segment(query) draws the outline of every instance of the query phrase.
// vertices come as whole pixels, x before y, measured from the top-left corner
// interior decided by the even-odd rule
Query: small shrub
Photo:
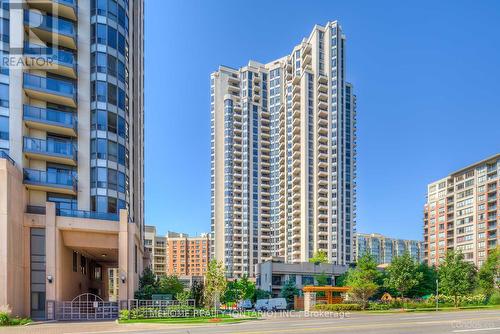
[[[500,305],[500,291],[495,291],[490,297],[488,303],[490,305]]]
[[[0,326],[6,326],[10,325],[10,314],[9,314],[6,312],[0,312]]]
[[[369,310],[387,310],[391,309],[391,305],[388,303],[383,303],[369,302],[368,307]]]
[[[361,310],[361,305],[357,304],[318,304],[320,305],[315,305],[314,309],[318,311],[328,311],[332,312],[347,311],[357,311]]]
[[[120,310],[119,315],[119,320],[128,320],[130,318],[130,314],[129,310],[123,309],[124,310]]]

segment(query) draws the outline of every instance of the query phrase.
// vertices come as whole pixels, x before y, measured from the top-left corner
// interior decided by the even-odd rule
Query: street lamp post
[[[439,305],[439,283],[437,278],[436,280],[436,311],[438,311]]]

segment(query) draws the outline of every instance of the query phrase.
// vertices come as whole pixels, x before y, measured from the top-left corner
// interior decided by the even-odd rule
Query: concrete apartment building
[[[356,101],[352,85],[346,82],[346,39],[338,22],[331,22],[323,26],[315,26],[309,37],[294,47],[289,55],[266,64],[250,61],[247,66],[238,69],[222,66],[211,75],[211,208],[212,257],[224,262],[228,277],[254,276],[254,265],[276,255],[291,263],[305,262],[318,250],[326,251],[332,264],[343,265],[354,261],[355,204],[356,194]]]
[[[166,236],[158,236],[154,226],[146,226],[145,231],[145,248],[151,253],[151,267],[154,273],[159,276],[164,275],[174,275],[178,276],[183,280],[187,280],[191,277],[203,277],[206,271],[209,259],[209,234],[203,233],[199,236],[190,237],[188,234],[172,232],[167,232]]]
[[[500,168],[500,153],[493,156],[463,168],[452,173],[447,176],[428,185],[427,198],[424,208],[424,233],[425,259],[429,265],[439,265],[440,260],[444,258],[447,251],[451,250],[460,251],[464,254],[466,260],[471,262],[480,267],[486,259],[488,252],[500,245],[500,229],[498,209],[500,186],[499,178]]]
[[[15,315],[28,316],[34,319],[58,319],[59,303],[72,300],[80,295],[97,300],[126,300],[133,297],[143,265],[144,200],[143,71],[143,0],[78,1],[74,0],[11,0],[1,2],[0,14],[2,21],[1,43],[2,63],[12,65],[0,69],[0,305],[10,305]]]
[[[378,264],[387,264],[391,263],[393,258],[402,255],[407,252],[408,252],[415,261],[423,262],[424,256],[424,249],[422,241],[391,238],[380,234],[369,234],[357,233],[356,238],[356,253],[357,259],[367,253],[371,254]]]

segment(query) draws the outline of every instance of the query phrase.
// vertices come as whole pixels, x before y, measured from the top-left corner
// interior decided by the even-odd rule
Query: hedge
[[[318,311],[329,311],[333,312],[346,311],[356,311],[361,310],[361,305],[357,304],[318,304],[316,305],[315,305],[314,309]]]

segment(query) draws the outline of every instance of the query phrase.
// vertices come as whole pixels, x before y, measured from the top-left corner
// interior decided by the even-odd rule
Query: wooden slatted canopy
[[[327,291],[334,292],[339,292],[344,293],[350,291],[350,287],[346,287],[328,286],[304,286],[303,289],[304,292],[329,292]]]

